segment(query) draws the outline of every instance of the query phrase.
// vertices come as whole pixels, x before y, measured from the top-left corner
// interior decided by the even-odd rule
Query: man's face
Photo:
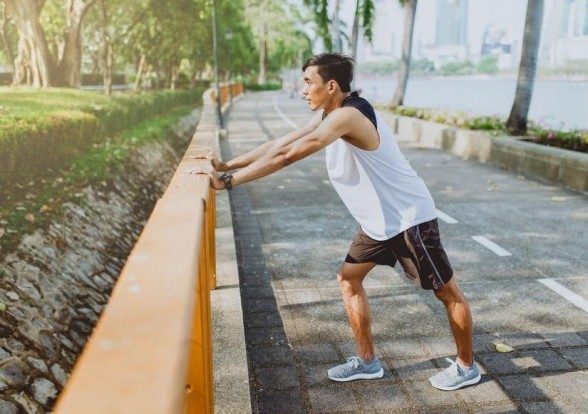
[[[319,74],[317,66],[310,66],[305,69],[303,76],[304,78],[304,86],[302,90],[302,94],[306,100],[311,110],[314,111],[322,107],[329,100],[329,89],[331,81],[325,83]]]

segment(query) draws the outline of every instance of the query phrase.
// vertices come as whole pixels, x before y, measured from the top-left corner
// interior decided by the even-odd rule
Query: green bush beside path
[[[28,182],[50,170],[54,171],[67,166],[73,159],[82,154],[94,144],[98,144],[107,138],[146,119],[165,113],[178,106],[190,105],[195,107],[200,105],[203,90],[181,91],[160,91],[137,94],[129,93],[117,94],[109,97],[97,92],[63,89],[38,90],[26,88],[0,88],[0,195],[16,184]]]

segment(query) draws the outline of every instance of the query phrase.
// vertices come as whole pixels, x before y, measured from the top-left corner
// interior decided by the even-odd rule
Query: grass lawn
[[[62,203],[69,201],[80,202],[80,190],[89,184],[104,185],[125,165],[131,150],[152,141],[166,139],[170,127],[182,117],[188,114],[195,108],[191,105],[183,105],[171,109],[166,113],[144,121],[123,130],[88,149],[71,161],[70,165],[51,177],[40,178],[18,187],[16,196],[9,197],[0,204],[0,237],[0,251],[7,252],[15,248],[24,234],[38,228],[46,227],[60,213]]]

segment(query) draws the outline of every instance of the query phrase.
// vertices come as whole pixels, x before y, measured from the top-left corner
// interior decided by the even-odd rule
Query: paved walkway
[[[234,189],[231,196],[245,322],[253,411],[258,413],[389,412],[580,413],[588,408],[588,310],[579,308],[588,296],[588,270],[585,256],[588,249],[588,204],[585,196],[478,163],[465,161],[439,151],[402,147],[407,157],[428,185],[444,218],[440,223],[442,238],[458,279],[471,304],[475,325],[475,357],[483,372],[481,384],[455,392],[441,392],[430,387],[426,378],[446,366],[444,359],[455,355],[443,305],[430,293],[411,286],[400,270],[377,266],[365,281],[372,308],[375,344],[386,370],[384,379],[339,384],[328,381],[325,370],[355,353],[352,331],[347,322],[335,274],[358,227],[328,182],[322,151],[274,175]],[[229,139],[223,143],[223,157],[243,152],[290,131],[294,123],[300,125],[312,115],[303,102],[282,92],[250,93],[232,107],[228,121]],[[508,353],[497,353],[495,343],[508,345],[515,349]],[[506,253],[489,244],[486,239],[505,249]]]

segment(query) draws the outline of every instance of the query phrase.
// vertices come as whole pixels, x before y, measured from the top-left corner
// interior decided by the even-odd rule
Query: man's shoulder
[[[357,92],[354,92],[346,98],[343,102],[342,108],[353,108],[371,121],[373,125],[377,128],[377,123],[376,114],[375,110],[369,101],[358,95]]]

